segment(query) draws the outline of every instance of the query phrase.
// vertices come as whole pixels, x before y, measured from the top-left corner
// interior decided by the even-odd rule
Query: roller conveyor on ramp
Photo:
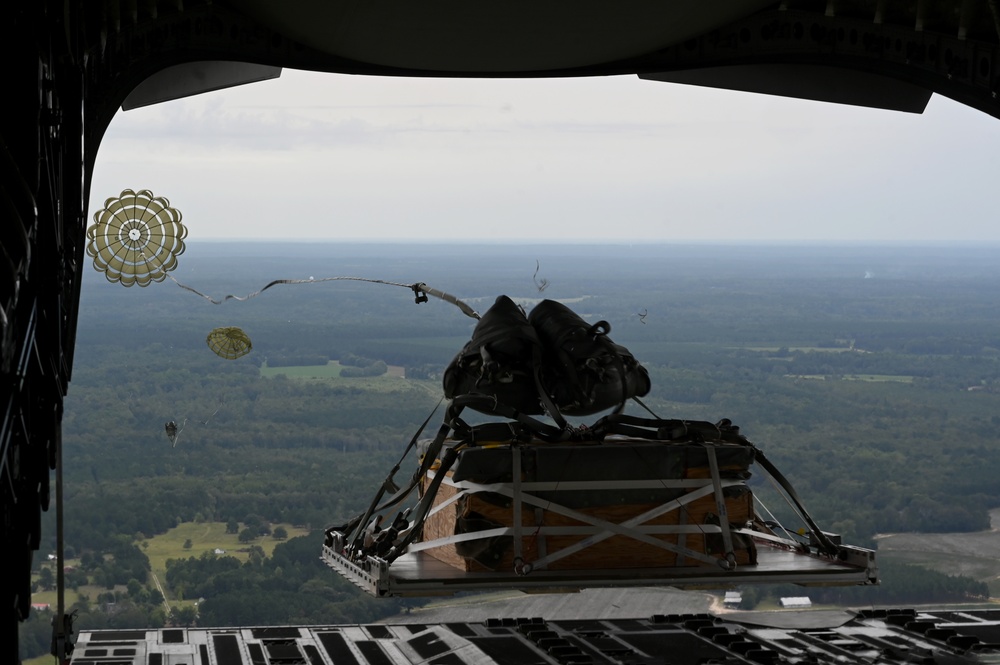
[[[897,664],[956,665],[1000,662],[1000,611],[981,609],[954,610],[871,609],[860,612],[830,611],[699,613],[660,613],[641,618],[568,618],[551,620],[535,617],[492,617],[481,621],[420,623],[420,611],[406,617],[406,622],[366,625],[348,625],[83,631],[69,665],[362,665],[652,665],[845,664]]]

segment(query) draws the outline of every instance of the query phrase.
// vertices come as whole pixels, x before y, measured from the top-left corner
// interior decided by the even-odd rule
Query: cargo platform
[[[600,442],[479,444],[471,447],[453,440],[445,444],[455,463],[430,465],[420,481],[418,504],[397,513],[395,520],[370,519],[367,535],[361,528],[327,531],[321,557],[327,565],[372,596],[421,596],[504,589],[541,592],[574,591],[586,588],[668,585],[691,588],[722,588],[751,583],[793,583],[803,585],[865,585],[879,582],[874,550],[842,544],[839,537],[820,530],[789,487],[791,503],[798,508],[805,526],[792,531],[761,517],[748,481],[759,466],[779,474],[756,447],[741,441],[654,441],[632,437],[611,437]],[[375,541],[388,523],[400,525],[393,539],[380,549]]]

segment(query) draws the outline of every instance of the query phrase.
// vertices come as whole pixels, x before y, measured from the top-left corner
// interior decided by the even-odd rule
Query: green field
[[[64,598],[65,606],[69,607],[78,601],[81,595],[85,595],[92,599],[101,593],[108,590],[97,586],[88,585],[82,586],[75,590],[68,588],[64,590]],[[48,591],[36,592],[32,594],[32,603],[48,603],[54,613],[57,603],[57,590]],[[71,566],[76,562],[66,562]]]
[[[341,377],[342,365],[337,361],[329,361],[324,365],[270,367],[265,364],[260,369],[260,375],[264,377],[271,377],[283,374],[289,378],[303,379],[340,380],[350,383],[355,383],[361,381],[370,381],[382,378],[387,378],[395,380],[404,378],[404,368],[397,366],[389,366],[388,373],[380,377]]]
[[[826,375],[785,375],[789,378],[798,379],[821,380],[831,379],[849,381],[878,382],[909,383],[913,382],[914,377],[905,375],[886,375],[864,374],[853,374],[849,375],[841,375],[833,377],[829,377]]]
[[[848,347],[823,347],[803,345],[772,345],[770,346],[765,346],[727,347],[729,348],[768,353],[775,353],[784,350],[790,353],[795,352],[810,353],[814,352],[819,353],[842,353],[855,350]]]
[[[275,547],[283,541],[269,536],[262,536],[246,543],[239,543],[238,534],[226,533],[226,524],[219,522],[181,523],[181,524],[165,533],[140,542],[140,546],[149,559],[151,571],[156,580],[151,580],[150,588],[165,584],[166,566],[167,559],[183,559],[202,556],[205,552],[213,552],[217,549],[225,552],[225,556],[231,556],[246,562],[249,558],[249,548],[254,545],[262,547],[266,556],[271,556]],[[108,589],[99,586],[87,585],[74,590],[66,588],[64,600],[66,607],[72,606],[83,594],[93,599]],[[33,593],[32,603],[47,603],[54,609],[57,605],[57,594],[55,590]],[[290,538],[309,534],[308,530],[285,524],[274,524],[271,529],[280,526],[285,528]],[[70,560],[67,565],[78,565],[80,561]],[[184,543],[191,540],[191,548],[185,548]],[[163,587],[164,597],[171,597]]]
[[[23,665],[51,665],[56,662],[54,657],[50,655],[46,655],[21,661]]]
[[[315,382],[321,382],[334,388],[343,387],[357,388],[366,391],[387,393],[405,388],[419,387],[435,397],[440,395],[440,382],[436,380],[417,380],[404,378],[404,367],[389,365],[387,374],[371,377],[340,377],[341,364],[336,361],[330,361],[326,365],[274,367],[261,366],[260,373],[261,377],[274,377],[282,375],[290,379]]]
[[[330,361],[324,365],[300,366],[271,367],[264,364],[260,369],[260,375],[264,377],[271,377],[279,375],[284,375],[289,378],[306,379],[340,379],[342,367],[338,361]]]
[[[140,545],[149,559],[152,572],[163,582],[166,571],[166,560],[171,559],[185,559],[191,557],[198,557],[207,552],[212,552],[217,549],[225,551],[225,555],[238,558],[242,561],[247,561],[249,557],[249,546],[256,545],[262,547],[266,555],[270,556],[275,546],[282,541],[269,536],[260,537],[247,543],[239,543],[238,534],[226,533],[226,524],[221,522],[206,522],[198,523],[188,522],[181,524],[165,533],[144,541]],[[307,530],[287,525],[276,524],[271,527],[283,526],[287,530],[289,538],[308,534]],[[191,540],[191,548],[185,548],[184,544],[187,540]]]
[[[990,587],[991,595],[1000,594],[1000,530],[996,529],[1000,521],[1000,508],[989,511],[993,527],[989,530],[965,533],[905,533],[881,534],[877,537],[879,556],[908,564],[917,565],[949,575],[959,574],[986,582]]]
[[[886,375],[864,374],[858,375],[843,375],[842,380],[849,380],[875,382],[888,382],[909,383],[913,382],[914,377],[905,375]]]

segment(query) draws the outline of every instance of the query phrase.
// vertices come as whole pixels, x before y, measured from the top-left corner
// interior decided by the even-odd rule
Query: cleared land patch
[[[917,565],[949,575],[962,575],[986,582],[990,588],[991,596],[1000,595],[1000,528],[1000,509],[990,510],[991,529],[986,531],[963,533],[912,533],[880,534],[876,536],[878,547],[878,556],[904,563]]]
[[[405,367],[390,365],[386,374],[380,376],[364,377],[345,377],[341,376],[342,365],[337,361],[330,361],[323,365],[274,367],[264,366],[260,368],[260,376],[265,377],[271,377],[283,375],[291,379],[323,381],[334,385],[349,386],[363,386],[367,389],[376,390],[399,388],[399,381],[405,378]]]
[[[140,546],[149,559],[151,570],[161,581],[165,579],[167,559],[186,559],[192,557],[197,558],[207,552],[213,552],[217,549],[224,551],[223,556],[232,556],[246,562],[249,558],[249,546],[259,545],[267,556],[271,555],[275,546],[284,541],[268,536],[262,536],[245,543],[239,542],[239,533],[226,533],[226,524],[221,522],[185,522],[166,532],[141,542]],[[272,530],[280,525],[286,529],[289,538],[309,534],[308,530],[287,525],[272,524]],[[184,545],[189,539],[192,547],[186,549]]]
[[[846,347],[828,347],[806,346],[793,346],[761,346],[729,347],[743,350],[774,353],[784,350],[788,352],[806,352],[829,353],[843,353],[857,350]]]
[[[864,374],[856,374],[836,375],[830,376],[829,375],[785,375],[787,378],[817,380],[828,380],[828,379],[849,381],[878,382],[911,383],[915,380],[913,376],[903,375],[886,375]]]

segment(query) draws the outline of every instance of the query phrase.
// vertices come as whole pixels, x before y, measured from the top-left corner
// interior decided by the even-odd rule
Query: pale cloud
[[[1000,122],[937,96],[922,116],[642,81],[634,77],[545,80],[468,80],[375,78],[285,72],[280,79],[118,114],[107,134],[96,165],[91,209],[126,187],[151,189],[179,206],[195,238],[458,239],[482,240],[569,239],[582,241],[791,240],[1000,242],[1000,231],[990,216],[995,156],[1000,148]]]

